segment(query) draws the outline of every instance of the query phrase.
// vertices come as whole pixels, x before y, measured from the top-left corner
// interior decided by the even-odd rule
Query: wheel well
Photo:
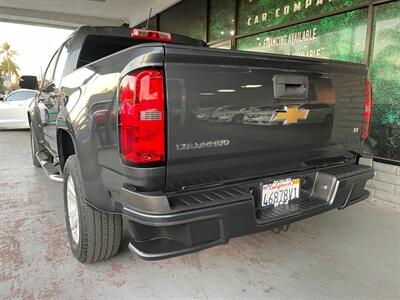
[[[57,133],[57,138],[58,150],[60,166],[62,171],[64,169],[65,163],[69,156],[75,154],[75,149],[73,141],[71,136],[67,131],[60,129]]]
[[[31,116],[29,112],[27,114],[29,124],[31,124]]]

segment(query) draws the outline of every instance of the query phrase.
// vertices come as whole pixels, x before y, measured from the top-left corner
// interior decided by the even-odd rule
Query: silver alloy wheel
[[[71,232],[72,238],[75,244],[78,244],[79,240],[79,217],[78,206],[75,188],[74,182],[71,176],[72,175],[69,175],[67,181],[67,200],[68,212],[69,224]]]

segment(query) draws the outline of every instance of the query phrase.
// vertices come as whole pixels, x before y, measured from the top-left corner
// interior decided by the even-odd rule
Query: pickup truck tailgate
[[[167,166],[166,191],[261,177],[352,161],[362,145],[361,136],[364,107],[364,88],[367,68],[360,64],[284,56],[172,45],[165,45],[165,66],[167,110]]]

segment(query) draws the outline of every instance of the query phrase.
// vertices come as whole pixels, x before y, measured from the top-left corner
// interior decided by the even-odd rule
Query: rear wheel
[[[89,263],[101,261],[115,255],[119,250],[122,234],[122,218],[119,214],[103,212],[96,209],[87,202],[78,160],[76,155],[71,155],[66,162],[63,175],[64,179],[64,200],[66,224],[71,250],[74,256],[82,263]]]
[[[30,128],[30,132],[31,148],[32,162],[35,167],[41,167],[41,166],[37,158],[36,157],[36,153],[41,151],[42,150],[43,150],[41,145],[38,142],[34,131],[33,128]]]

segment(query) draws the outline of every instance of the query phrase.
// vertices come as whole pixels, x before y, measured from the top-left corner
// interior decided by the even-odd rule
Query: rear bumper
[[[289,174],[273,178],[265,178],[202,190],[166,195],[160,193],[140,194],[126,189],[122,189],[123,207],[123,217],[131,236],[130,250],[135,252],[144,259],[155,260],[185,254],[228,242],[230,238],[275,228],[336,208],[341,209],[367,198],[369,194],[364,188],[366,181],[374,176],[373,168],[356,165],[348,165],[317,170]],[[300,193],[300,199],[292,201],[287,205],[264,209],[259,206],[260,190],[263,183],[270,182],[275,179],[293,177],[300,178],[302,183],[302,189]]]

